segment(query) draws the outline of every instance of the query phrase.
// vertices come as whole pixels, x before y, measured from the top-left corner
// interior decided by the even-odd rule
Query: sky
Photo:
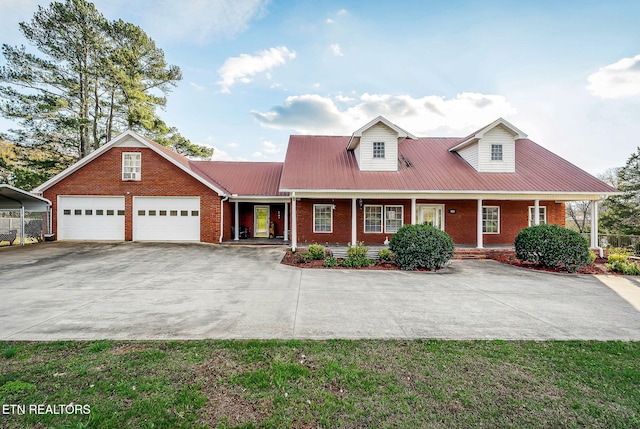
[[[291,134],[349,135],[380,114],[418,137],[462,137],[502,117],[527,134],[529,138],[594,175],[622,165],[640,144],[640,1],[588,1],[464,1],[396,0],[392,1],[176,0],[95,0],[94,5],[109,19],[122,19],[140,26],[164,51],[167,62],[181,67],[183,78],[168,96],[167,108],[159,116],[193,142],[214,147],[214,160],[283,161]],[[0,0],[0,42],[12,45],[26,44],[17,23],[30,20],[38,5],[47,6],[51,1],[29,0]],[[15,124],[0,119],[0,133]]]

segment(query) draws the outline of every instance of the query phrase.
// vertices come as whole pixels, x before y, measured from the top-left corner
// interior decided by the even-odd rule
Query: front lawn
[[[576,427],[631,428],[640,426],[640,342],[571,342],[398,340],[381,341],[371,340],[353,341],[333,340],[329,341],[216,341],[126,342],[118,341],[23,343],[0,342],[0,379],[1,427],[15,428],[34,427],[94,428],[257,427],[279,428],[390,427]],[[42,405],[38,412],[29,413],[29,405]],[[24,415],[14,406],[24,406]]]

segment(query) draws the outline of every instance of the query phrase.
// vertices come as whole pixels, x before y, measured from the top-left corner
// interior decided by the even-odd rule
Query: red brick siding
[[[314,200],[302,199],[297,202],[297,240],[299,244],[322,243],[346,243],[351,241],[351,200]],[[417,200],[416,204],[444,204],[445,216],[445,230],[457,245],[477,245],[477,200]],[[487,245],[506,245],[513,244],[515,237],[521,229],[528,226],[528,207],[534,205],[534,201],[498,201],[484,200],[483,206],[500,206],[500,234],[483,234],[483,242]],[[313,233],[313,204],[334,204],[336,208],[333,213],[333,233]],[[382,244],[387,236],[390,240],[393,234],[384,233],[364,233],[364,210],[356,209],[357,240],[362,241],[366,244]],[[565,204],[552,201],[541,201],[539,206],[546,206],[548,222],[564,226]],[[363,199],[363,205],[402,205],[404,209],[404,224],[411,224],[411,200],[373,200]],[[455,209],[455,214],[449,211]]]
[[[134,196],[200,196],[201,242],[218,243],[220,231],[220,197],[212,190],[148,148],[132,148],[114,147],[45,191],[43,196],[52,202],[53,216],[53,231],[57,233],[57,195],[68,195],[105,196],[109,195],[125,197],[125,240],[132,240],[132,205]],[[142,157],[141,181],[122,181],[122,152],[140,152]]]

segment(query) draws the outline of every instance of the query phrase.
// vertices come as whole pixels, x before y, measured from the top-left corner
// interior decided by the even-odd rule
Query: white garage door
[[[63,240],[124,240],[125,210],[124,197],[66,196],[58,196],[58,239]]]
[[[133,239],[137,241],[200,241],[200,197],[133,197]]]

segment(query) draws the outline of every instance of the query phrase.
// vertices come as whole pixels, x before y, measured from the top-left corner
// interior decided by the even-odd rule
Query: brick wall
[[[220,231],[220,197],[212,190],[148,148],[134,148],[114,147],[45,191],[43,196],[52,202],[53,216],[53,232],[57,233],[57,195],[125,196],[125,240],[132,240],[132,205],[134,196],[200,196],[200,241],[212,243],[218,242]],[[122,152],[140,152],[142,156],[142,181],[122,181]]]
[[[334,200],[330,199],[318,200],[302,199],[297,202],[297,244],[325,243],[332,244],[339,243],[343,244],[351,241],[351,200]],[[444,205],[444,222],[445,230],[457,245],[477,245],[477,200],[417,200],[416,204],[433,204]],[[496,234],[483,234],[483,240],[485,245],[511,245],[520,230],[528,226],[528,207],[534,205],[534,201],[498,201],[484,200],[483,206],[500,206],[500,232]],[[331,204],[336,206],[333,212],[333,233],[313,233],[313,204]],[[390,240],[393,234],[383,233],[364,233],[364,209],[356,209],[357,240],[370,244],[382,244],[387,236]],[[548,222],[564,226],[565,222],[565,204],[552,201],[541,201],[539,206],[546,206]],[[411,224],[411,200],[373,200],[363,199],[363,205],[402,205],[404,224]]]

